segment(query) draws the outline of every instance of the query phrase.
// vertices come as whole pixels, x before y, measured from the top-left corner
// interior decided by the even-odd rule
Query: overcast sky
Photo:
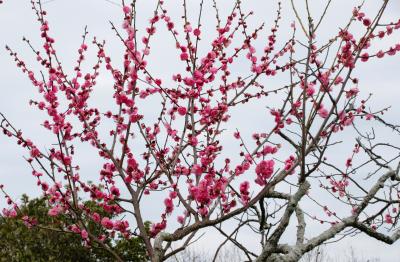
[[[107,41],[106,49],[113,57],[117,57],[122,51],[121,45],[111,30],[109,20],[121,25],[121,14],[119,4],[113,4],[106,0],[54,0],[44,5],[49,13],[51,33],[56,40],[56,46],[64,66],[71,68],[75,61],[84,26],[87,25],[91,37],[96,36]],[[43,133],[39,124],[45,118],[28,105],[29,99],[36,97],[35,91],[26,77],[18,70],[5,50],[0,50],[0,112],[4,113],[15,126],[23,130],[25,134],[44,146],[51,139],[49,134]],[[378,107],[393,106],[386,116],[389,121],[399,121],[400,104],[399,69],[400,56],[396,56],[363,65],[357,69],[357,76],[361,79],[360,88],[364,94],[374,93],[372,104]],[[38,32],[38,26],[28,0],[6,0],[0,7],[0,47],[8,45],[18,52],[32,68],[37,68],[34,57],[27,46],[22,41],[23,36],[29,38],[34,45],[39,46],[41,42]],[[22,156],[27,154],[12,141],[0,135],[0,183],[4,183],[11,194],[17,198],[24,192],[35,197],[40,193]],[[366,257],[376,257],[386,262],[400,261],[400,243],[388,246],[362,235],[352,238],[348,238],[337,244],[332,244],[329,248],[339,253],[351,245]],[[178,52],[174,51],[171,37],[165,32],[160,32],[150,57],[152,71],[161,78],[170,79],[173,72],[182,70],[182,65],[174,62]],[[321,42],[334,35],[340,27],[344,26],[348,20],[353,6],[357,5],[361,1],[343,0],[333,0],[332,6],[328,13],[319,35]],[[257,13],[251,23],[257,24],[265,20],[268,29],[272,23],[277,5],[276,1],[258,0],[244,1],[246,10],[253,10]],[[107,108],[112,90],[112,81],[106,74],[100,75],[98,89],[95,95],[96,103],[101,107]],[[263,130],[259,123],[242,111],[237,113],[230,126],[248,127],[240,131],[245,135],[250,135],[255,130]],[[283,1],[283,19],[279,36],[281,42],[290,36],[289,24],[295,19],[287,0]],[[140,25],[144,25],[152,13],[156,1],[139,0],[138,14]],[[80,164],[88,179],[97,179],[98,162],[83,158]],[[391,1],[383,20],[384,22],[397,20],[400,16],[400,1]],[[205,0],[204,31],[214,28],[214,13],[211,8],[212,0]],[[205,249],[215,247],[220,240],[215,232],[208,232],[199,244]],[[181,6],[175,1],[167,0],[166,5],[172,17],[179,21]],[[312,13],[320,14],[325,1],[315,0],[311,1]],[[365,11],[372,15],[381,1],[367,0]],[[222,15],[232,9],[231,1],[218,1]],[[189,2],[189,13],[193,19],[198,11],[198,0]],[[399,34],[392,36],[390,43],[380,43],[383,48],[400,42]],[[159,213],[160,204],[154,204],[154,211],[146,211],[151,219],[158,220],[154,216]],[[199,48],[205,50],[211,35],[204,35],[204,45]],[[151,115],[152,107],[142,109]],[[269,83],[277,85],[279,81]],[[82,152],[88,152],[83,146]],[[294,1],[300,4],[304,1]],[[236,70],[241,71],[240,65]],[[338,159],[342,152],[338,152]],[[119,57],[116,62],[121,62]],[[247,110],[253,110],[250,106]],[[0,202],[1,207],[5,204]]]

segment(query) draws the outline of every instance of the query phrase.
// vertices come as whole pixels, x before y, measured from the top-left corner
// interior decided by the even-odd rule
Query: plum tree
[[[399,207],[399,127],[384,119],[389,107],[372,109],[371,96],[363,91],[362,74],[356,70],[361,64],[396,55],[400,47],[393,39],[400,27],[400,20],[390,21],[384,16],[389,0],[381,1],[375,10],[364,11],[364,3],[348,10],[349,18],[345,24],[329,24],[329,39],[323,39],[322,23],[330,9],[332,1],[326,1],[320,15],[311,12],[309,1],[305,0],[302,12],[298,2],[290,1],[293,15],[291,24],[282,29],[282,6],[278,2],[276,16],[266,34],[266,24],[254,25],[251,19],[256,13],[246,10],[241,1],[232,1],[232,7],[225,16],[215,0],[209,10],[199,0],[196,18],[190,17],[187,0],[183,0],[181,20],[175,19],[165,1],[156,0],[153,14],[144,26],[137,21],[140,10],[136,0],[121,2],[122,27],[111,22],[111,28],[120,42],[122,57],[111,56],[105,42],[94,37],[90,44],[86,27],[74,68],[64,68],[52,36],[51,26],[41,2],[32,0],[31,4],[39,22],[42,45],[38,50],[28,39],[24,38],[38,62],[38,67],[29,67],[10,46],[6,49],[41,97],[29,102],[48,117],[41,125],[55,139],[44,148],[28,137],[2,113],[1,129],[5,135],[16,140],[30,154],[26,159],[50,207],[49,214],[65,231],[78,235],[86,246],[102,246],[118,261],[126,260],[109,240],[118,234],[128,239],[139,237],[143,242],[149,259],[154,262],[167,260],[194,243],[201,232],[208,229],[216,230],[225,240],[221,245],[231,241],[251,261],[297,261],[306,253],[335,237],[362,232],[375,239],[391,244],[400,238],[398,227]],[[106,109],[96,106],[93,97],[100,80],[99,76],[108,72],[112,79],[111,92]],[[102,160],[96,183],[89,183],[78,163]],[[20,217],[21,209],[2,185],[9,207],[2,210],[5,217]],[[209,30],[202,24],[205,11],[215,13],[215,30]],[[94,48],[97,54],[90,70],[83,69],[90,48]],[[259,116],[255,126],[242,126],[233,120]],[[93,153],[78,158],[76,152],[82,143],[90,145]],[[175,62],[150,55],[158,49],[175,56]],[[241,232],[259,240],[259,248],[246,244]],[[25,222],[34,227],[40,227],[33,216],[24,216]],[[389,129],[394,139],[374,133],[379,130]],[[157,221],[149,217],[148,209],[159,210]],[[319,232],[306,233],[317,224],[326,226]],[[278,41],[278,36],[285,31],[290,37]],[[90,223],[103,227],[102,231],[92,230]],[[168,45],[164,34],[171,36],[172,45]],[[225,225],[235,226],[230,233]],[[160,31],[164,32],[162,39],[156,37]],[[180,64],[181,70],[171,65]],[[90,199],[92,206],[84,205]],[[152,220],[150,228],[145,223]]]

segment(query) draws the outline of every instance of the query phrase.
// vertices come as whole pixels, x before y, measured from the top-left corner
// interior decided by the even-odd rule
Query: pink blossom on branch
[[[270,178],[272,175],[274,171],[274,167],[275,163],[273,160],[262,160],[256,167],[255,171],[257,175],[256,183],[262,186],[266,184],[266,180]]]

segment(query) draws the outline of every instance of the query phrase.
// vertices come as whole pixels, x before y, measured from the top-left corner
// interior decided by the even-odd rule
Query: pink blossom
[[[350,98],[355,96],[359,93],[359,89],[355,87],[356,88],[351,88],[350,90],[346,92],[346,98]]]
[[[393,56],[396,54],[397,50],[395,48],[391,47],[387,52],[388,55]]]
[[[198,210],[200,215],[204,217],[207,216],[209,211],[208,212],[208,208],[204,207],[203,207]]]
[[[4,217],[15,218],[17,215],[17,213],[15,209],[13,208],[14,209],[9,209],[3,208],[2,212],[4,216]]]
[[[256,183],[262,186],[265,185],[267,179],[269,179],[272,175],[274,171],[274,164],[275,164],[274,160],[262,160],[256,167],[256,171],[255,169],[257,176]]]
[[[361,56],[361,61],[366,62],[367,62],[369,58],[369,54],[368,53],[365,53],[361,54],[360,58]]]
[[[89,238],[88,237],[88,232],[87,231],[83,229],[82,231],[81,229],[81,233],[80,233],[82,238],[85,239]]]
[[[185,218],[184,216],[178,216],[177,219],[178,223],[183,224],[184,224]]]
[[[306,89],[306,94],[307,96],[311,96],[314,95],[315,91],[314,87],[311,86]]]
[[[75,233],[80,234],[81,231],[80,228],[76,225],[75,224],[70,226],[70,230]]]
[[[184,27],[185,34],[186,33],[188,33],[192,31],[192,28],[190,24],[186,24]]]
[[[160,232],[166,228],[166,224],[167,225],[165,220],[161,221],[163,222],[152,224],[150,231],[151,236],[155,236]]]
[[[34,158],[39,157],[41,154],[39,150],[40,149],[35,148],[37,147],[32,147],[31,151],[30,152],[31,157]]]
[[[121,232],[125,232],[128,229],[129,225],[128,221],[124,220],[117,220],[118,221],[115,221],[113,229]]]
[[[285,160],[285,171],[288,171],[292,169],[296,159],[292,154],[288,159]],[[289,174],[293,174],[294,170],[291,170],[293,171]]]
[[[250,194],[249,189],[250,185],[249,187],[249,182],[247,181],[245,181],[240,184],[240,189],[241,199],[245,205],[246,204],[247,204],[250,199],[249,194]]]
[[[198,140],[197,137],[193,136],[192,135],[189,139],[189,144],[193,146],[196,146],[198,144]]]
[[[327,118],[329,114],[328,110],[322,107],[318,110],[318,112],[319,116],[323,118]]]
[[[346,167],[351,167],[352,165],[352,160],[353,159],[349,158],[346,160]]]
[[[123,11],[125,14],[129,14],[131,12],[131,8],[129,6],[125,6],[123,7]]]
[[[100,221],[100,215],[99,214],[95,212],[95,213],[92,214],[92,217],[93,221],[97,222],[98,224]]]
[[[43,191],[47,191],[49,187],[49,186],[46,182],[42,182],[41,185],[41,187]]]
[[[385,54],[385,52],[384,52],[381,50],[376,54],[378,58],[383,58]]]
[[[177,112],[178,110],[178,113],[182,116],[186,115],[187,109],[184,107],[178,107]]]
[[[368,27],[369,26],[371,25],[371,20],[369,18],[365,18],[364,20],[363,18],[363,25]]]
[[[170,198],[166,198],[164,201],[164,202],[166,209],[166,213],[168,213],[168,214],[172,212],[174,208],[172,199]]]
[[[183,62],[184,61],[188,60],[189,56],[188,53],[184,52],[182,54],[181,52],[180,58]]]
[[[202,173],[203,172],[201,166],[197,164],[196,164],[192,166],[192,174],[193,172],[196,176],[200,176]]]
[[[269,146],[265,146],[262,151],[263,156],[264,155],[271,154],[275,154],[278,150],[278,148],[276,147]]]
[[[389,224],[393,224],[393,220],[390,214],[388,212],[385,216],[385,222]]]
[[[54,217],[59,215],[63,210],[63,208],[59,205],[57,205],[53,207],[48,211],[48,215],[51,216],[53,216]]]
[[[374,118],[374,115],[372,114],[367,114],[366,116],[366,120],[370,120]]]
[[[342,83],[343,82],[343,78],[341,76],[337,76],[335,80],[334,81],[334,85],[337,85]]]
[[[114,225],[114,223],[107,217],[103,217],[103,219],[101,221],[102,226],[103,226],[107,229],[112,229]]]
[[[110,190],[110,191],[114,196],[119,197],[120,196],[120,192],[118,188],[114,186],[112,186]]]
[[[198,37],[198,35],[199,37],[201,33],[200,29],[197,28],[193,30],[193,34]]]

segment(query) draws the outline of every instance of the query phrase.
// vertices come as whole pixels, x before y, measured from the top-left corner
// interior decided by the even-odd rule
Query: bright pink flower
[[[171,199],[175,199],[177,196],[177,192],[175,191],[171,191],[169,194],[169,195]]]
[[[41,153],[40,153],[39,149],[35,148],[37,147],[32,147],[31,151],[30,152],[31,157],[34,158],[39,157]]]
[[[155,236],[160,232],[166,228],[166,224],[167,225],[165,220],[161,221],[163,222],[157,223],[152,224],[150,231],[151,236]]]
[[[396,54],[397,50],[395,48],[391,47],[387,52],[388,55],[392,56]]]
[[[48,211],[48,215],[51,216],[53,216],[54,217],[59,215],[63,210],[63,208],[59,205],[57,205],[53,207]]]
[[[121,196],[120,195],[120,192],[118,188],[114,186],[112,186],[110,190],[112,192],[110,193],[117,197]]]
[[[64,158],[63,156],[63,161],[65,165],[71,165],[72,161],[72,158],[69,156],[65,156]]]
[[[172,212],[174,208],[172,199],[170,198],[166,198],[164,201],[164,202],[166,209],[166,213],[168,214]]]
[[[393,224],[393,220],[390,214],[389,213],[385,215],[385,222],[389,224]]]
[[[4,216],[4,217],[13,218],[17,216],[17,213],[15,209],[9,209],[3,208],[2,212]]]
[[[296,158],[292,155],[287,159],[285,161],[285,171],[288,171],[292,169],[295,161],[296,161]],[[294,170],[293,170],[289,173],[292,174],[294,173]]]
[[[372,114],[367,114],[366,116],[366,120],[370,120],[374,118],[374,115]]]
[[[189,58],[188,53],[184,52],[182,54],[181,52],[180,59],[183,61],[189,60],[187,59]]]
[[[245,205],[246,204],[247,204],[250,199],[249,194],[250,194],[249,189],[250,186],[248,181],[245,181],[240,184],[240,189],[241,199]]]
[[[189,143],[190,145],[195,146],[198,144],[198,140],[197,137],[193,136],[189,138]]]
[[[263,149],[262,154],[264,155],[271,154],[275,154],[278,150],[278,148],[276,147],[269,146],[265,146]]]
[[[129,225],[128,221],[124,220],[119,220],[115,221],[113,229],[121,232],[125,232],[129,226]]]
[[[208,215],[208,209],[205,207],[203,207],[198,210],[200,215],[204,217]]]
[[[350,98],[356,96],[358,94],[359,90],[359,89],[355,87],[353,88],[352,88],[348,91],[346,93],[346,98]]]
[[[186,24],[184,27],[185,34],[186,33],[193,31],[192,30],[192,28],[190,24]]]
[[[198,35],[199,37],[201,33],[200,29],[197,28],[193,30],[193,34],[198,37]]]
[[[343,122],[343,125],[346,126],[348,126],[352,124],[354,120],[354,115],[349,115],[348,118],[347,116]]]
[[[363,21],[363,25],[366,26],[370,26],[371,24],[371,20],[368,18],[364,18]]]
[[[340,76],[338,76],[334,81],[334,85],[337,85],[342,83],[343,82],[343,78]]]
[[[178,216],[177,219],[178,223],[183,224],[184,224],[185,219],[184,216]]]
[[[353,159],[349,158],[346,160],[346,167],[351,167],[352,165],[352,160]]]
[[[186,115],[187,109],[184,107],[178,107],[177,112],[178,110],[178,113],[182,116]]]
[[[15,209],[11,209],[13,210],[10,210],[9,214],[10,215],[8,216],[13,218],[17,216],[17,211]]]
[[[41,111],[42,110],[45,108],[45,103],[43,102],[39,102],[38,107]]]
[[[267,179],[269,179],[272,175],[274,171],[274,164],[275,164],[274,160],[262,160],[256,167],[256,171],[255,169],[257,176],[256,183],[262,186],[265,185]]]
[[[123,7],[123,11],[125,14],[129,14],[131,12],[131,8],[129,6],[125,6]]]
[[[114,225],[114,223],[107,217],[103,217],[103,219],[101,221],[102,226],[103,226],[107,229],[112,229]]]
[[[197,164],[196,164],[192,166],[192,174],[193,172],[196,176],[200,176],[202,173],[203,172],[201,166]]]
[[[87,239],[88,237],[88,232],[86,230],[82,230],[80,234],[82,235],[80,236],[84,239]]]
[[[318,112],[319,116],[323,118],[327,118],[329,114],[328,110],[322,107],[318,110]]]
[[[381,49],[377,54],[376,54],[378,58],[383,58],[385,54]]]
[[[361,61],[366,62],[367,62],[369,58],[369,54],[368,53],[364,53],[359,57],[361,57]]]
[[[93,221],[98,222],[96,223],[100,222],[100,215],[99,214],[95,212],[95,213],[92,214],[92,217]]]
[[[306,95],[308,96],[312,96],[315,92],[315,91],[314,87],[311,86],[307,88],[306,91]]]
[[[70,230],[75,233],[80,234],[81,231],[80,228],[76,225],[75,224],[70,226]]]
[[[47,183],[46,182],[42,182],[41,185],[41,187],[43,191],[47,191],[49,187]]]

